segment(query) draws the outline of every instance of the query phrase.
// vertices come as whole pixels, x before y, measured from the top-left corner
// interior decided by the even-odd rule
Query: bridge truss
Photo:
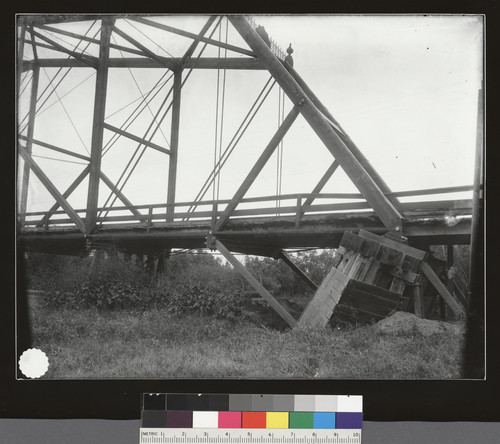
[[[431,245],[454,245],[470,243],[472,200],[432,200],[433,195],[473,190],[472,186],[393,192],[333,116],[294,69],[292,56],[284,51],[250,18],[241,16],[209,17],[196,32],[165,24],[159,17],[129,16],[88,16],[21,16],[18,28],[19,158],[18,239],[24,250],[79,255],[94,248],[113,248],[135,254],[159,255],[174,249],[210,248],[219,250],[235,267],[240,267],[232,253],[238,252],[285,259],[293,267],[285,253],[285,249],[306,247],[331,248],[338,246],[344,233],[364,230],[381,235],[389,233],[391,237],[424,249]],[[183,135],[181,104],[184,89],[200,72],[215,71],[224,75],[228,71],[266,73],[270,78],[227,145],[219,144],[213,169],[194,200],[178,200],[178,162]],[[312,189],[297,193],[245,197],[272,157],[278,153],[284,138],[300,115],[332,156],[330,161]],[[64,78],[70,71],[86,72],[93,80],[92,111],[89,120],[90,145],[86,153],[74,143],[63,145],[37,137],[38,122],[50,104],[49,97],[61,99]],[[263,145],[258,156],[229,199],[220,199],[213,191],[211,199],[206,197],[216,186],[222,168],[275,84],[281,89],[283,96],[279,127]],[[163,75],[147,93],[143,91],[134,111],[125,121],[108,116],[113,72],[139,70]],[[165,166],[160,178],[166,180],[164,202],[135,203],[127,194],[126,185],[144,154],[152,152]],[[41,150],[84,165],[64,187],[56,183],[61,170],[42,167],[35,154]],[[122,143],[134,147],[120,156],[128,160],[121,174],[113,178],[106,170],[104,158],[113,146]],[[324,193],[323,188],[340,167],[360,192],[356,193]],[[49,208],[29,210],[29,192],[34,177],[55,202]],[[166,54],[157,42],[174,38],[186,45],[180,54]],[[86,202],[85,208],[70,203],[77,190]],[[41,92],[42,73],[55,72]],[[237,35],[234,44],[226,39],[229,29]],[[294,321],[278,307],[273,307],[292,325]],[[138,115],[144,127],[132,126]],[[401,197],[415,197],[414,201],[400,202]],[[105,191],[110,193],[104,203],[100,205]],[[55,126],[63,124],[62,120],[51,122]],[[246,270],[240,270],[251,281]],[[285,97],[288,110],[285,116]]]

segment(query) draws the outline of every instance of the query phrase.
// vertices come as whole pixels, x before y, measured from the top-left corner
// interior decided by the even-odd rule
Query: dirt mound
[[[420,318],[411,313],[405,312],[397,312],[392,315],[378,322],[371,327],[376,333],[391,334],[417,332],[423,336],[428,336],[441,333],[451,333],[457,335],[464,333],[464,323],[458,322],[448,322],[425,319]]]

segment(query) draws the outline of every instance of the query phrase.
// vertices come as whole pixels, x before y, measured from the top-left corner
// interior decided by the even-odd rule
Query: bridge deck
[[[212,232],[215,208],[224,208],[225,201],[198,203],[202,210],[192,212],[176,212],[172,222],[166,222],[166,204],[148,205],[133,208],[141,210],[148,208],[148,213],[139,216],[124,212],[131,208],[117,207],[103,210],[117,215],[99,217],[96,232],[86,236],[73,225],[70,219],[62,218],[57,219],[58,214],[45,225],[40,226],[40,215],[46,213],[28,213],[24,228],[19,232],[19,239],[27,251],[40,251],[69,254],[81,254],[87,246],[108,248],[113,247],[133,253],[156,253],[169,248],[206,248],[206,238]],[[307,209],[299,205],[306,196],[299,196],[299,204],[292,206],[240,209],[236,211],[223,230],[215,233],[232,251],[269,256],[274,256],[282,248],[325,247],[337,247],[344,232],[349,231],[356,233],[361,229],[380,234],[385,233],[387,229],[373,211],[367,208],[366,202],[352,202],[309,205]],[[450,244],[468,244],[470,240],[471,200],[444,200],[400,203],[399,207],[405,221],[403,233],[411,243],[422,241],[433,245]],[[212,205],[212,210],[203,210],[208,205]],[[175,206],[186,206],[185,202]],[[215,211],[219,216],[222,211]]]

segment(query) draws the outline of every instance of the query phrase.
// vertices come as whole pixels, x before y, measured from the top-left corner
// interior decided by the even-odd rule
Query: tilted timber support
[[[290,258],[285,252],[281,251],[279,255],[279,259],[280,259],[291,268],[293,272],[297,274],[311,289],[315,291],[318,289],[318,285],[313,281],[295,264],[293,262]]]
[[[447,304],[457,316],[462,317],[465,315],[465,310],[463,306],[456,300],[446,287],[445,285],[430,266],[427,262],[423,261],[420,266],[420,269],[437,291]]]
[[[299,106],[300,112],[309,124],[342,167],[348,176],[371,206],[386,227],[397,232],[402,232],[402,225],[403,219],[400,213],[388,199],[377,184],[342,140],[322,112],[318,109],[292,76],[278,59],[274,55],[266,44],[254,30],[245,17],[231,16],[229,20],[261,61],[277,81],[294,105]]]
[[[212,238],[210,242],[225,258],[234,268],[237,272],[245,278],[250,284],[268,303],[289,326],[293,328],[297,322],[290,314],[261,284],[232,253],[227,249],[225,245],[217,239]]]

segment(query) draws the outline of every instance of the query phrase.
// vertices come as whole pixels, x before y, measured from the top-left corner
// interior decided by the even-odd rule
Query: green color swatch
[[[313,412],[290,412],[289,428],[296,428],[311,429],[315,426],[313,420],[314,416]]]

